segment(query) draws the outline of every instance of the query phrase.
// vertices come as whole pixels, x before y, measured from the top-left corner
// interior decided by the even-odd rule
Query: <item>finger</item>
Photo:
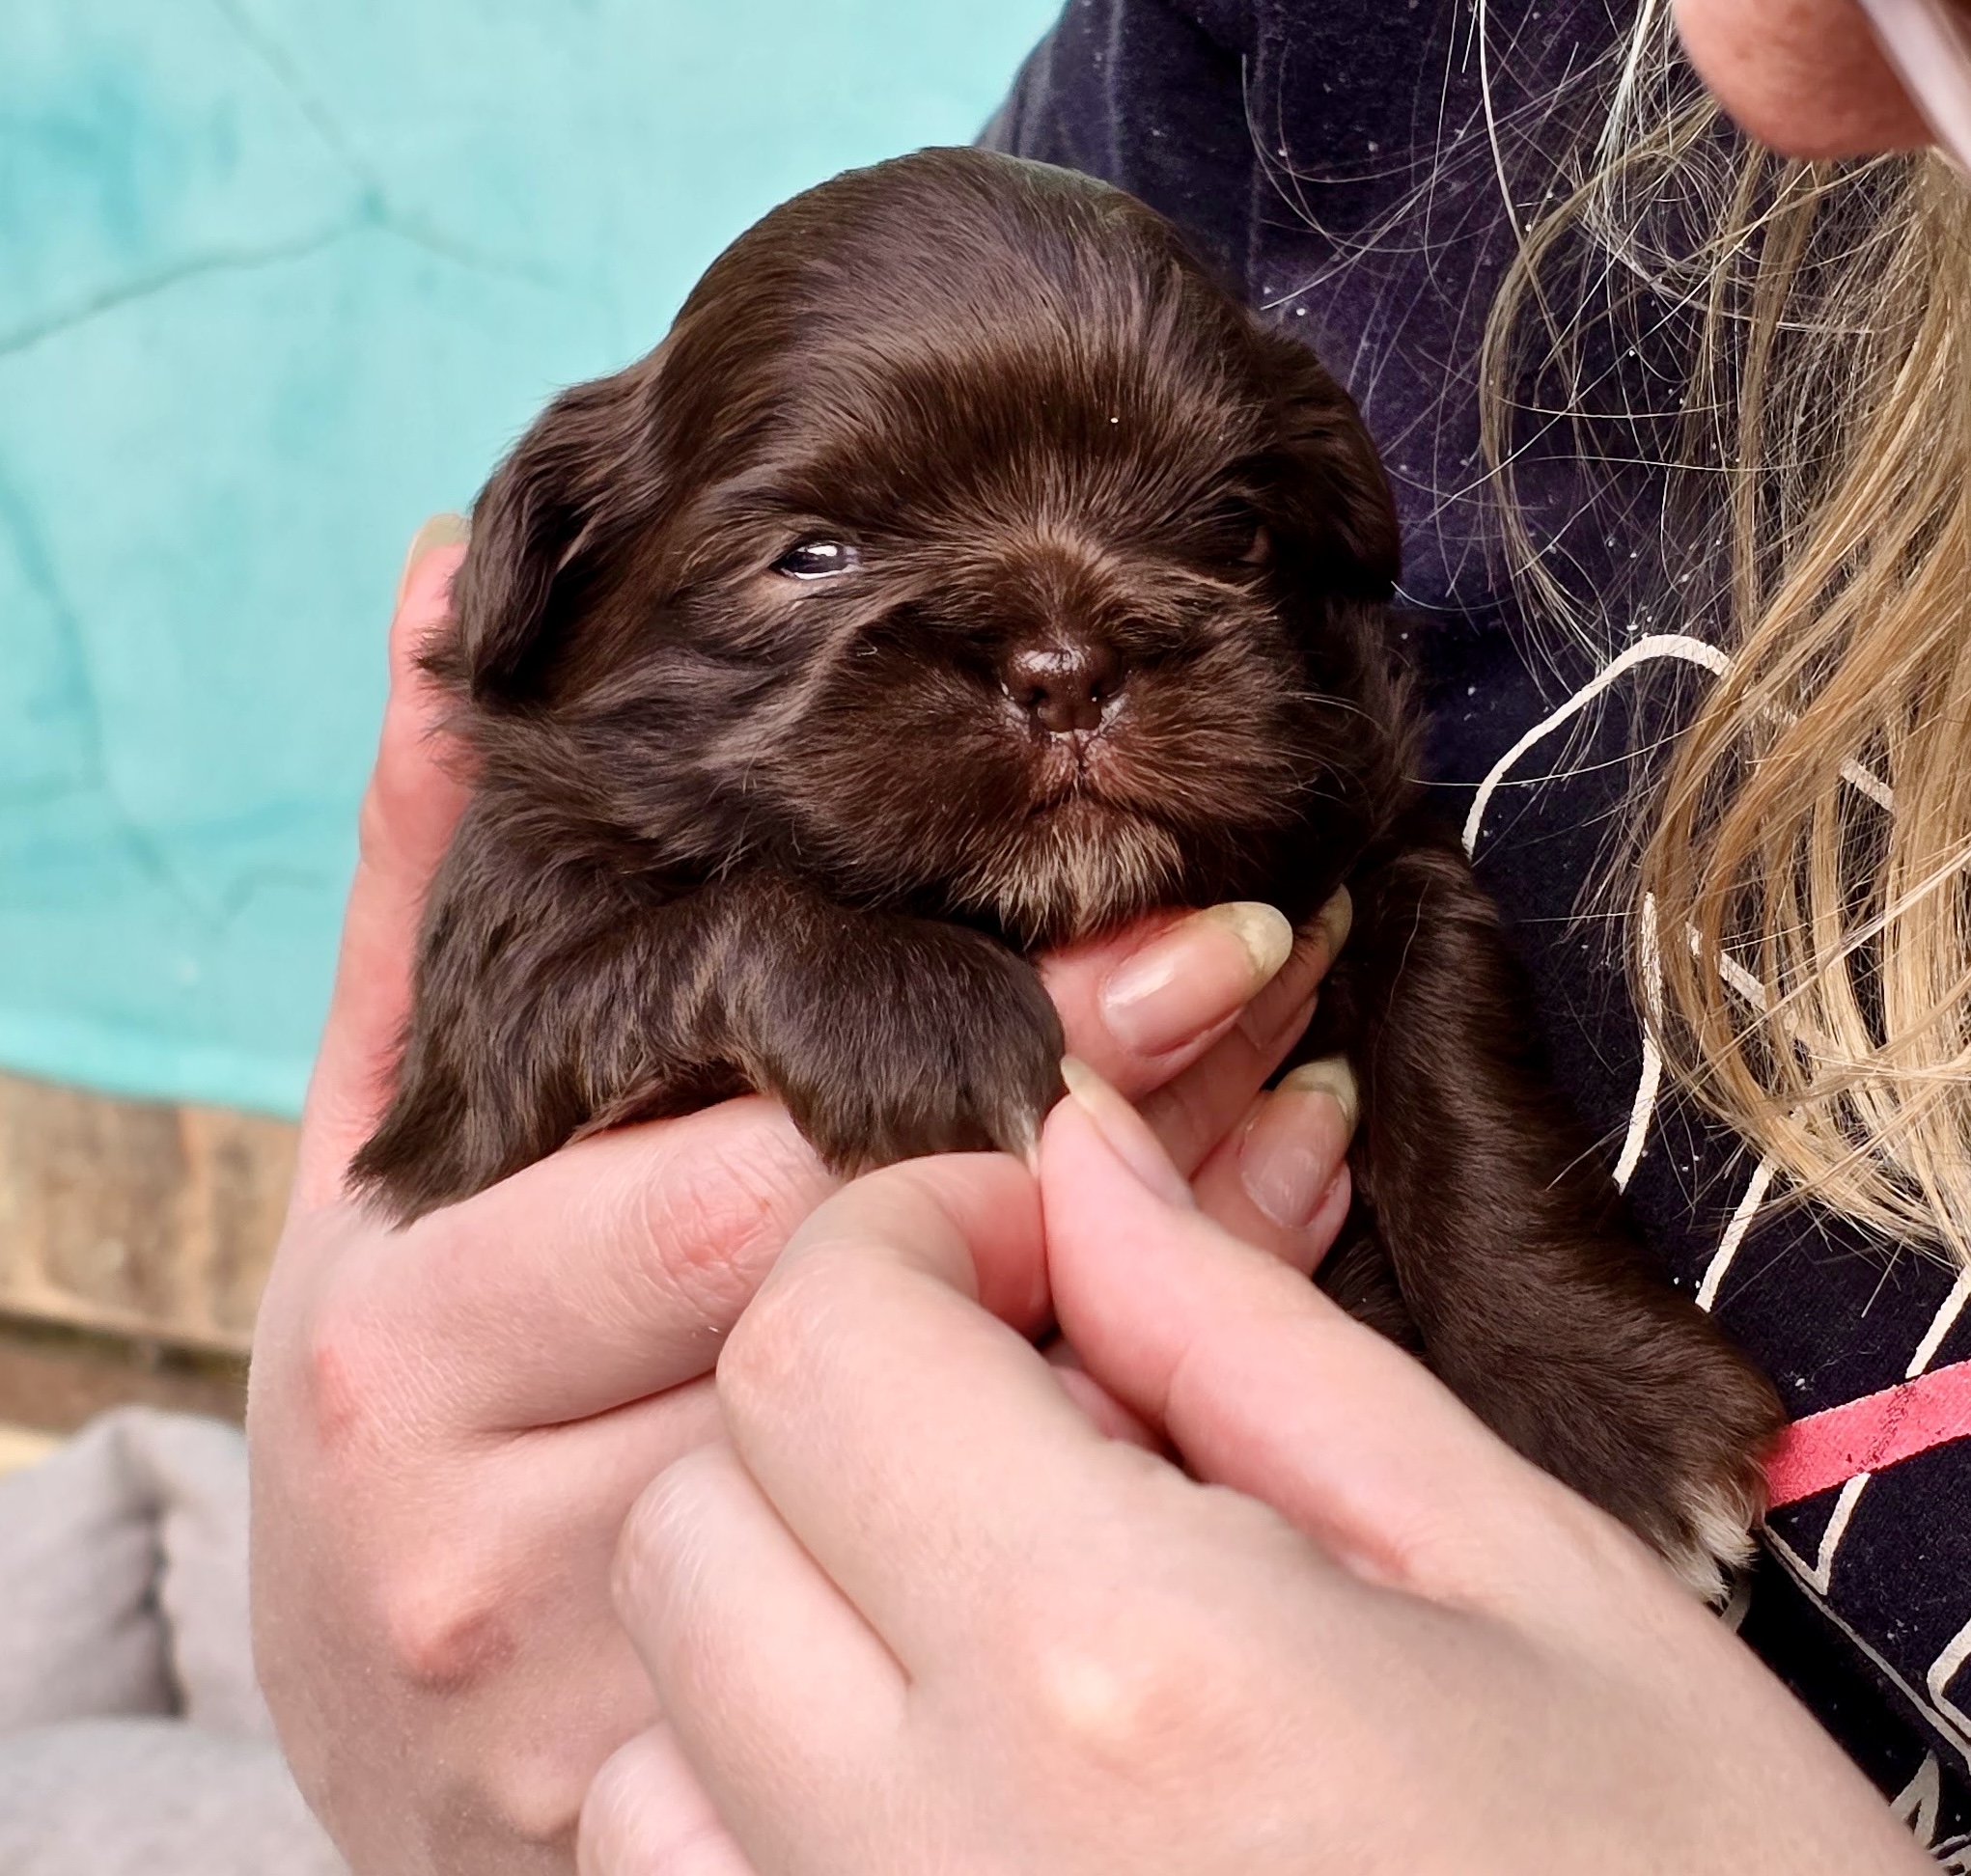
[[[1071,1568],[1068,1532],[1123,1529],[1122,1481],[1140,1479],[1143,1454],[1104,1436],[1071,1401],[1023,1335],[992,1312],[1029,1328],[1044,1292],[1038,1198],[1026,1170],[1006,1157],[976,1155],[912,1162],[855,1181],[806,1223],[729,1341],[717,1373],[727,1429],[745,1466],[797,1538],[913,1674],[957,1655],[1003,1601]]]
[[[338,1197],[348,1160],[374,1125],[384,1099],[395,1047],[409,1007],[410,969],[424,893],[466,796],[463,783],[445,766],[441,697],[415,660],[447,615],[451,584],[464,556],[461,518],[441,515],[422,528],[409,552],[389,638],[390,685],[376,760],[361,808],[358,862],[347,903],[330,1008],[306,1098],[294,1190],[295,1206],[312,1209]]]
[[[1178,917],[1159,917],[1099,941],[1041,959],[1041,974],[1062,1016],[1069,1050],[1133,1096],[1168,1083],[1236,1028],[1263,1053],[1313,997],[1346,930],[1346,893],[1340,893],[1298,937],[1282,915],[1266,904],[1231,903]]]
[[[577,1143],[484,1192],[397,1232],[363,1231],[332,1267],[315,1327],[316,1366],[382,1359],[407,1371],[422,1398],[458,1424],[491,1432],[548,1425],[598,1414],[709,1370],[726,1337],[792,1230],[836,1185],[779,1104],[751,1096],[674,1119],[619,1129]]]
[[[754,1876],[753,1866],[732,1837],[668,1727],[660,1725],[636,1735],[619,1749],[599,1770],[583,1806],[577,1833],[577,1876]]]
[[[1346,937],[1353,911],[1346,888],[1340,889],[1296,940],[1291,961],[1200,1060],[1144,1096],[1141,1111],[1180,1170],[1189,1177],[1248,1114],[1257,1093],[1299,1041],[1313,1014],[1317,1000],[1316,987]]]
[[[897,1758],[909,1687],[898,1662],[777,1514],[730,1446],[718,1442],[672,1464],[643,1495],[625,1527],[614,1577],[615,1604],[683,1752],[740,1841],[771,1847],[774,1818],[787,1819],[789,1795],[823,1785],[866,1781],[868,1770]]]
[[[1121,1404],[1088,1374],[1070,1344],[1058,1336],[1042,1347],[1043,1358],[1071,1402],[1108,1438],[1124,1441],[1148,1450],[1161,1452],[1165,1447],[1160,1433]]]
[[[1565,1517],[1574,1501],[1493,1437],[1422,1366],[1343,1312],[1294,1270],[1232,1236],[1136,1171],[1153,1149],[1152,1136],[1112,1090],[1103,1100],[1084,1088],[1057,1106],[1041,1137],[1041,1186],[1056,1315],[1092,1375],[1130,1410],[1166,1433],[1196,1476],[1264,1500],[1359,1575],[1447,1599],[1513,1600],[1543,1580],[1541,1524],[1519,1515],[1531,1496]]]
[[[1309,1275],[1319,1264],[1346,1218],[1352,1189],[1345,1157],[1355,1127],[1357,1099],[1353,1076],[1343,1059],[1329,1058],[1292,1069],[1277,1088],[1253,1101],[1243,1121],[1208,1157],[1191,1180],[1200,1209],[1234,1234]]]

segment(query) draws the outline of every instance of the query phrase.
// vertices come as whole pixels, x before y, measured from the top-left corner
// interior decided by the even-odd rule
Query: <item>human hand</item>
[[[1747,132],[1786,154],[1805,158],[1828,158],[1923,147],[1932,140],[1931,130],[1897,75],[1856,0],[1674,0],[1678,30],[1691,61],[1720,103]]]
[[[1860,1876],[1928,1868],[1861,1778],[1764,1669],[1619,1526],[1517,1458],[1418,1365],[1339,1311],[1300,1276],[1214,1228],[1114,1092],[1096,1089],[1056,1109],[1042,1142],[1041,1189],[1009,1160],[921,1161],[858,1181],[809,1219],[725,1348],[717,1384],[728,1437],[673,1466],[637,1505],[617,1562],[617,1599],[670,1717],[614,1755],[588,1800],[580,1843],[583,1876],[869,1876],[954,1868],[1047,1876],[1138,1868],[1195,1873],[1649,1871]],[[1096,1380],[1175,1446],[1188,1471],[1095,1430],[1024,1339],[1051,1305]]]
[[[579,1803],[598,1764],[654,1713],[649,1684],[608,1604],[608,1562],[625,1511],[657,1471],[716,1431],[708,1375],[724,1338],[794,1227],[833,1186],[781,1111],[758,1098],[591,1139],[460,1204],[396,1231],[345,1198],[346,1164],[374,1124],[409,998],[409,967],[421,899],[465,794],[440,759],[437,704],[415,668],[414,652],[441,619],[461,553],[457,527],[413,548],[391,634],[392,691],[370,789],[330,1016],[307,1104],[295,1195],[258,1323],[249,1412],[257,1660],[300,1783],[359,1872],[565,1870]],[[1306,1266],[1347,1200],[1346,1177],[1309,1187],[1310,1168],[1332,1171],[1346,1130],[1333,1100],[1303,1089],[1260,1095],[1261,1084],[1303,1030],[1339,929],[1294,938],[1260,908],[1156,920],[1043,967],[1075,1049],[1152,1102],[1168,1140],[1228,1224]]]

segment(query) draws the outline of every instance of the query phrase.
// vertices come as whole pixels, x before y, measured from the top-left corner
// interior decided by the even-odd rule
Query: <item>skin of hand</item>
[[[1856,1772],[1755,1658],[1618,1526],[1516,1457],[1415,1363],[1338,1310],[1294,1272],[1214,1226],[1119,1093],[1081,1085],[1047,1122],[1039,1185],[1022,1166],[981,1156],[917,1162],[858,1180],[809,1218],[726,1345],[716,1375],[725,1434],[674,1464],[637,1504],[616,1562],[617,1600],[670,1718],[617,1752],[590,1794],[579,1845],[582,1876],[871,1876],[939,1869],[1045,1876],[1149,1869],[1198,1876],[1594,1870],[1603,1876],[1888,1876],[1930,1867]],[[1097,1384],[1167,1442],[1172,1455],[1102,1435],[1026,1339],[1052,1309]]]
[[[567,1871],[579,1807],[598,1765],[656,1714],[649,1680],[610,1607],[609,1562],[626,1512],[654,1476],[718,1432],[710,1372],[722,1342],[794,1228],[834,1186],[776,1103],[756,1098],[585,1141],[472,1200],[395,1230],[347,1198],[344,1169],[376,1117],[403,1016],[421,896],[464,799],[414,653],[443,615],[464,531],[456,520],[422,532],[403,579],[391,640],[392,690],[371,785],[329,1019],[305,1110],[295,1192],[257,1326],[249,1402],[255,1646],[266,1696],[302,1788],[360,1873]],[[1311,1085],[1261,1086],[1306,1026],[1320,975],[1346,932],[1346,902],[1302,935],[1265,907],[1164,916],[1043,966],[1074,1047],[1140,1097],[1218,1218],[1286,1260],[1310,1269],[1347,1208],[1346,1120],[1334,1096]],[[1067,1385],[1120,1430],[1130,1419],[1079,1376],[1059,1341],[1050,1355]]]
[[[1855,0],[1675,0],[1676,26],[1693,65],[1718,100],[1746,132],[1785,154],[1805,158],[1829,158],[1924,147],[1931,135],[1884,56]]]

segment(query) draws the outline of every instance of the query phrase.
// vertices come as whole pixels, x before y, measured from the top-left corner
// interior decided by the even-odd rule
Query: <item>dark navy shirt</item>
[[[1676,589],[1667,556],[1694,545],[1663,524],[1663,492],[1648,466],[1603,468],[1590,491],[1572,434],[1529,452],[1520,489],[1535,534],[1575,592],[1600,597],[1596,629],[1580,636],[1524,619],[1501,571],[1478,444],[1476,362],[1486,312],[1541,185],[1533,149],[1566,111],[1592,108],[1598,88],[1582,81],[1616,46],[1622,27],[1602,0],[1073,0],[985,135],[993,147],[1087,171],[1130,190],[1180,223],[1201,254],[1267,318],[1304,338],[1357,397],[1395,483],[1405,530],[1404,599],[1432,713],[1431,782],[1460,822],[1534,977],[1559,1078],[1594,1125],[1670,1279],[1715,1311],[1772,1373],[1797,1423],[1777,1468],[1764,1554],[1726,1614],[1877,1783],[1946,1869],[1971,1872],[1971,1282],[1920,1252],[1880,1242],[1785,1195],[1756,1156],[1656,1084],[1608,916],[1622,897],[1588,897],[1621,850],[1638,753],[1657,745],[1726,661],[1654,595]],[[1617,395],[1653,363],[1627,353],[1589,360]]]

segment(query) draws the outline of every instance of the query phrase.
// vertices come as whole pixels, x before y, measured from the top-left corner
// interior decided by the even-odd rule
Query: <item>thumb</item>
[[[374,1125],[385,1097],[392,1054],[409,1008],[411,962],[425,891],[463,804],[465,787],[443,764],[439,743],[443,700],[416,662],[448,613],[451,583],[463,558],[464,521],[443,514],[424,524],[412,543],[401,582],[389,641],[390,685],[376,760],[362,805],[358,861],[347,902],[330,1007],[305,1103],[293,1198],[297,1211],[324,1204],[339,1197],[347,1162]]]
[[[1094,1380],[1169,1439],[1195,1476],[1264,1501],[1358,1575],[1443,1601],[1504,1607],[1544,1577],[1550,1527],[1524,1514],[1529,1491],[1553,1505],[1586,1509],[1497,1439],[1418,1363],[1340,1310],[1301,1273],[1232,1236],[1196,1209],[1144,1120],[1107,1084],[1078,1076],[1072,1096],[1056,1105],[1042,1135],[1040,1163],[1049,1278],[1058,1322]]]

